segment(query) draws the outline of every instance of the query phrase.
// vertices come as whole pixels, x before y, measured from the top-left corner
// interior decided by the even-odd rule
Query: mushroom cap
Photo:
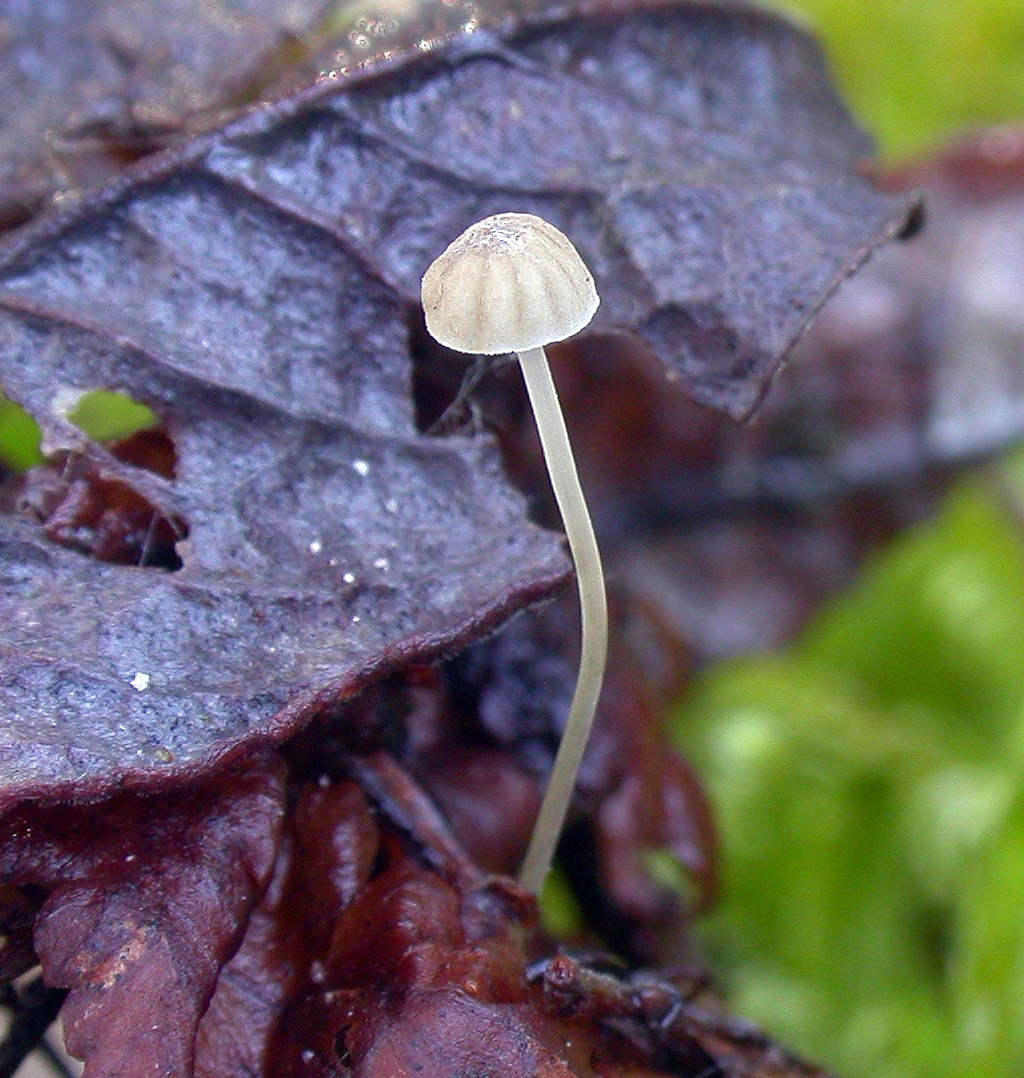
[[[502,213],[485,219],[467,228],[428,268],[421,284],[427,330],[438,342],[457,351],[485,355],[525,351],[567,338],[588,325],[600,303],[591,274],[574,246],[563,233],[542,218],[526,213]]]

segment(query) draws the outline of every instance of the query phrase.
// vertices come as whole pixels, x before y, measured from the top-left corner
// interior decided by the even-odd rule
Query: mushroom
[[[579,673],[564,733],[519,877],[522,887],[538,894],[552,862],[592,725],[605,669],[608,631],[607,607],[600,555],[544,347],[577,333],[589,323],[600,302],[591,276],[575,247],[559,230],[536,215],[505,212],[473,224],[431,264],[422,281],[422,296],[427,329],[438,342],[460,352],[490,355],[517,352],[552,485],[576,570],[580,601],[582,634]]]

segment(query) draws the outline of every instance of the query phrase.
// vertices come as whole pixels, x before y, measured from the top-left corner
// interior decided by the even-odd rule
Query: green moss
[[[906,0],[868,0],[857,4],[846,0],[792,0],[782,6],[809,20],[826,44],[841,83],[858,117],[878,138],[884,155],[892,157],[929,149],[960,129],[1011,120],[1024,120],[1024,17],[1019,0],[932,0],[928,4]]]
[[[1024,1068],[1024,536],[1017,521],[980,480],[959,488],[938,520],[907,535],[878,558],[857,587],[820,616],[798,645],[781,655],[734,662],[708,673],[674,725],[681,744],[698,761],[717,807],[724,840],[724,901],[706,927],[709,944],[731,986],[734,1007],[850,1078],[1019,1078]]]
[[[104,390],[97,390],[84,393],[68,416],[69,420],[97,441],[113,441],[125,438],[134,433],[155,427],[159,422],[150,408],[121,393]]]
[[[13,402],[0,395],[0,464],[15,471],[22,471],[41,462],[42,458],[40,451],[40,429],[31,416]]]

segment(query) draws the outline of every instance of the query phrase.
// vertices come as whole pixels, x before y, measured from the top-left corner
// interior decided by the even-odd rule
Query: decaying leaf
[[[704,1008],[697,985],[628,973],[605,958],[551,956],[530,897],[480,869],[509,871],[518,859],[572,680],[572,621],[555,605],[449,665],[423,671],[557,588],[569,569],[556,535],[531,524],[489,435],[424,436],[413,382],[443,356],[425,339],[418,311],[419,274],[470,221],[500,209],[538,212],[565,230],[583,251],[605,296],[598,325],[611,366],[643,347],[696,399],[738,417],[749,414],[815,309],[876,245],[902,231],[916,200],[875,191],[860,167],[870,148],[838,103],[811,38],[781,19],[736,3],[654,3],[475,20],[477,32],[446,35],[469,9],[456,2],[418,46],[335,72],[319,84],[137,166],[72,209],[26,228],[0,250],[0,385],[39,421],[47,463],[0,491],[0,910],[14,942],[10,976],[38,955],[48,981],[71,990],[63,1016],[69,1044],[94,1078],[193,1073],[206,1077],[500,1074],[793,1078],[818,1074],[751,1030]],[[714,838],[700,789],[650,720],[685,663],[645,666],[619,646],[581,788],[577,849],[596,850],[585,911],[633,954],[645,952],[666,908],[644,865],[645,850],[670,849],[707,896],[714,887]],[[133,132],[175,105],[157,66],[96,87],[60,133]],[[140,442],[101,445],[70,421],[83,392],[115,389],[152,408],[161,426]],[[662,456],[669,488],[686,491],[686,454]],[[182,108],[204,107],[236,77],[228,62],[216,81]],[[596,417],[608,386],[596,384],[576,404]],[[55,33],[57,5],[39,11],[40,36]],[[32,34],[19,31],[12,54],[32,58]],[[553,623],[521,647],[517,631]],[[636,473],[634,446],[617,466]]]
[[[210,5],[194,0],[167,0],[160,4],[109,2],[105,0],[41,0],[29,4],[4,0],[0,11],[0,229],[30,216],[55,192],[67,193],[120,170],[125,161],[159,145],[161,137],[180,128],[200,113],[246,100],[251,85],[264,85],[278,55],[290,43],[314,33],[330,7],[329,0],[246,0],[241,4]]]
[[[325,424],[294,422],[250,407],[251,428],[222,414],[208,402],[205,418],[193,411],[192,424],[207,428],[192,441],[181,431],[183,466],[198,468],[188,511],[191,550],[180,573],[106,565],[47,542],[28,525],[6,520],[0,545],[5,585],[0,594],[5,724],[0,753],[4,800],[40,794],[94,794],[122,784],[165,785],[267,736],[282,737],[322,707],[390,667],[435,654],[492,625],[505,611],[551,587],[566,571],[556,541],[525,524],[520,501],[502,487],[493,455],[485,445],[419,443],[413,438],[375,438]]]
[[[828,1078],[826,1072],[793,1056],[753,1026],[720,1013],[702,981],[684,974],[671,978],[624,970],[613,961],[598,963],[581,961],[568,954],[558,954],[532,968],[533,981],[543,989],[548,1007],[566,1017],[580,1017],[615,1028],[666,1062],[672,1073],[693,1077],[718,1074],[728,1078]]]
[[[649,357],[630,356],[634,395],[623,409],[625,375],[619,370],[614,390],[620,409],[616,422],[589,409],[570,427],[589,443],[589,485],[608,506],[606,538],[622,546],[621,574],[626,588],[682,637],[701,660],[714,659],[786,644],[826,597],[853,580],[865,554],[936,507],[955,470],[981,461],[1024,436],[1024,327],[1017,295],[1024,275],[1024,137],[1017,129],[1001,128],[962,140],[886,181],[924,192],[929,224],[913,240],[885,248],[824,307],[751,425],[738,431],[661,390]],[[613,365],[606,346],[566,365],[566,379],[585,385]],[[626,442],[645,446],[631,458],[624,456]],[[672,459],[685,465],[670,473]]]
[[[182,522],[181,571],[170,575],[100,564],[42,541],[35,526],[2,518],[2,706],[17,730],[0,744],[0,789],[5,797],[97,793],[123,783],[159,785],[214,765],[253,738],[283,738],[318,709],[391,666],[453,648],[558,582],[566,568],[554,539],[530,527],[481,439],[417,437],[409,394],[409,337],[421,271],[448,239],[473,219],[497,209],[537,210],[568,231],[587,257],[604,292],[603,324],[636,327],[704,400],[741,414],[749,409],[814,308],[873,245],[902,227],[910,203],[876,193],[855,168],[868,147],[830,91],[816,47],[800,30],[755,10],[688,3],[589,16],[537,17],[527,28],[465,37],[429,53],[327,82],[142,168],[64,217],[28,230],[0,256],[0,383],[40,421],[47,450],[81,455],[101,480],[126,486],[153,507],[154,519]],[[173,442],[178,464],[172,480],[118,459],[67,422],[68,408],[82,391],[101,388],[122,391],[154,408]]]
[[[279,758],[271,757],[220,777],[216,785],[154,797],[121,795],[89,810],[27,808],[6,816],[0,836],[0,873],[18,886],[32,886],[48,893],[35,929],[35,945],[48,985],[71,989],[62,1013],[68,1049],[87,1063],[86,1074],[107,1078],[191,1073],[197,1024],[213,991],[221,966],[239,944],[251,911],[263,895],[275,863],[283,811],[283,769]]]
[[[385,753],[347,762],[358,782],[321,780],[303,787],[277,875],[235,958],[225,968],[200,1033],[196,1073],[203,1076],[271,1074],[315,1078],[385,1078],[417,1074],[432,1078],[481,1073],[505,1076],[653,1078],[658,1075],[701,1078],[719,1064],[723,1078],[824,1078],[823,1073],[794,1059],[752,1028],[716,1014],[701,984],[675,984],[654,975],[630,975],[608,956],[534,958],[548,947],[537,934],[535,904],[508,880],[485,876],[468,860],[417,785]]]
[[[380,833],[364,795],[353,782],[307,785],[301,789],[287,821],[275,876],[260,905],[254,910],[239,950],[222,969],[211,1003],[200,1024],[197,1039],[196,1075],[214,1077],[265,1074],[271,1039],[278,1035],[283,1010],[320,975],[339,914],[370,880],[380,844]]]

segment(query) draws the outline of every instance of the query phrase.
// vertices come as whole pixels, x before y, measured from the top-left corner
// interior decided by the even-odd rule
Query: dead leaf
[[[43,888],[49,893],[36,924],[35,945],[48,984],[71,989],[62,1014],[68,1050],[86,1061],[86,1075],[118,1078],[191,1074],[196,1028],[211,995],[221,966],[237,947],[251,911],[264,892],[274,866],[283,811],[283,767],[275,756],[219,777],[214,786],[155,797],[121,795],[89,810],[47,809],[31,804],[3,818],[0,839],[0,870],[11,882]]]
[[[320,707],[396,664],[454,648],[556,583],[566,571],[555,541],[525,524],[521,503],[504,488],[494,456],[481,440],[417,438],[409,395],[408,327],[426,263],[468,222],[495,209],[539,209],[578,241],[604,291],[603,324],[631,325],[657,343],[702,398],[739,412],[748,410],[813,309],[869,248],[901,226],[909,202],[877,194],[853,167],[868,148],[828,88],[817,49],[800,30],[759,12],[686,5],[538,22],[526,30],[469,38],[424,56],[324,84],[146,167],[65,217],[28,230],[0,256],[0,382],[42,424],[46,447],[83,455],[103,481],[121,483],[147,501],[155,515],[188,528],[181,572],[169,576],[97,564],[42,542],[35,529],[3,518],[3,705],[19,732],[0,745],[0,792],[10,798],[67,792],[92,796],[121,783],[160,784],[210,768],[253,738],[284,737]],[[67,422],[67,402],[84,389],[115,389],[149,405],[165,422],[179,461],[173,481],[118,460]]]
[[[288,44],[314,33],[331,5],[328,0],[292,0],[285,8],[275,0],[249,0],[239,5],[212,5],[194,0],[165,0],[161,4],[102,0],[48,0],[31,4],[2,0],[0,14],[0,229],[21,222],[35,213],[56,191],[64,194],[120,171],[126,162],[158,147],[162,139],[202,112],[246,101],[252,89],[267,82],[267,69],[275,67]]]
[[[221,970],[215,992],[197,1030],[196,1078],[258,1078],[266,1073],[267,1054],[285,1008],[323,966],[338,915],[369,881],[379,848],[379,831],[365,799],[355,783],[344,782],[304,786],[297,795],[295,809],[289,816],[273,882],[251,916],[240,949]]]

